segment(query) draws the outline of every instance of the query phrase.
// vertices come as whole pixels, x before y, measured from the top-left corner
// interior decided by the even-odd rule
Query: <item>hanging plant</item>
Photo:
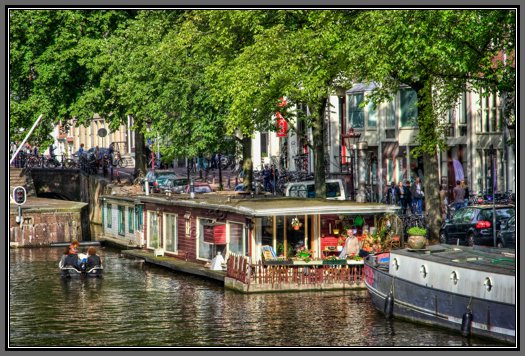
[[[296,217],[291,220],[291,226],[296,230],[298,230],[302,225],[302,224],[297,217]]]

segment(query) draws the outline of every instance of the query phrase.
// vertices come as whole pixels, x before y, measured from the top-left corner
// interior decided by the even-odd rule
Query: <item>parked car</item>
[[[200,182],[195,182],[194,185],[194,192],[197,193],[209,193],[213,192],[212,188],[211,187],[208,183]],[[187,185],[185,191],[186,193],[190,193],[190,185]]]
[[[446,219],[440,230],[440,242],[450,244],[459,244],[471,246],[476,245],[481,245],[494,246],[493,225],[493,205],[474,205],[461,208],[455,212],[451,219]],[[507,221],[515,216],[515,207],[508,205],[496,205],[496,230],[498,238],[501,227],[507,223]],[[497,238],[496,246],[503,246],[504,242]]]
[[[157,180],[159,185],[159,188],[161,192],[168,191],[170,191],[174,193],[184,193],[188,184],[188,182],[187,178],[178,178],[162,177]]]
[[[497,237],[498,247],[515,249],[516,230],[515,229],[515,216],[510,218],[506,223],[502,225]]]
[[[311,198],[315,198],[315,181],[304,181],[300,182],[294,182],[286,184],[285,192],[285,196]],[[326,198],[334,200],[346,200],[346,194],[343,183],[341,179],[326,179]]]
[[[151,192],[159,192],[161,191],[159,187],[159,180],[168,179],[174,179],[177,177],[175,172],[172,170],[148,170],[145,179],[149,184],[149,188]]]

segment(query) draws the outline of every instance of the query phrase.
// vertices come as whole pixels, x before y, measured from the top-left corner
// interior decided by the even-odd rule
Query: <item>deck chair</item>
[[[264,245],[263,244],[262,249],[263,260],[269,260],[277,258],[277,256],[272,246],[268,245]]]

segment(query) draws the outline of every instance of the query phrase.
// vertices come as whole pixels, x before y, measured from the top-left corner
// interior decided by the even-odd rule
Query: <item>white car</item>
[[[310,198],[315,198],[315,181],[304,181],[302,182],[292,182],[287,184],[285,190],[285,196],[295,197]],[[343,183],[341,179],[327,179],[326,182],[326,198],[333,200],[346,200],[346,194]]]

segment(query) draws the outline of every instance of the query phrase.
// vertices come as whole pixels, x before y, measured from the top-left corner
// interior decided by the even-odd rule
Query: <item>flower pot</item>
[[[293,226],[294,231],[295,230],[299,230],[300,228],[300,226]]]
[[[425,248],[427,241],[426,237],[425,236],[411,235],[413,236],[409,236],[408,239],[407,244],[409,248],[414,249],[421,249]]]

